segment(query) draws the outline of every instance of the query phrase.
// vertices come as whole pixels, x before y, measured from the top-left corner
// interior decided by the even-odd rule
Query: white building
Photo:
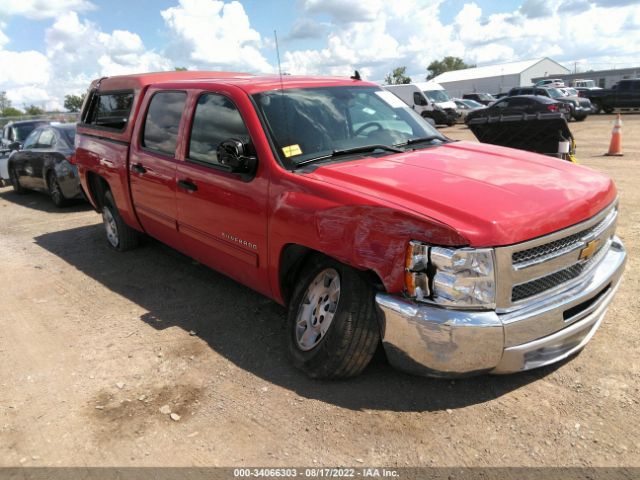
[[[433,79],[447,90],[452,97],[460,97],[465,93],[497,93],[506,92],[515,86],[527,86],[532,85],[532,79],[539,77],[561,77],[569,73],[569,69],[546,57],[537,59],[471,68],[467,69],[444,72]]]

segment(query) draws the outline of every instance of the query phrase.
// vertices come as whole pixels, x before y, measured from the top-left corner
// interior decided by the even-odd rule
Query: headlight
[[[495,289],[494,256],[493,249],[483,249],[461,248],[457,249],[438,247],[431,247],[420,242],[413,241],[408,244],[405,265],[405,288],[408,295],[420,301],[426,301],[446,306],[468,308],[495,308]]]

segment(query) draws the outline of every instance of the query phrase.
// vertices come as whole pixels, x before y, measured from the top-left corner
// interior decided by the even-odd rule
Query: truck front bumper
[[[626,252],[620,240],[615,238],[605,257],[586,279],[566,290],[509,313],[498,313],[494,311],[470,311],[446,309],[397,296],[381,293],[376,296],[376,302],[382,313],[382,340],[389,362],[398,369],[420,375],[451,377],[482,373],[505,374],[536,368],[563,360],[583,348],[596,332],[619,285],[626,260]],[[551,323],[561,327],[549,334],[548,327]]]

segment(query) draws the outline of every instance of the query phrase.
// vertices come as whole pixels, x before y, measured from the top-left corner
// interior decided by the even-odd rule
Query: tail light
[[[73,153],[65,157],[67,161],[71,164],[74,164],[75,162],[75,153]]]
[[[551,112],[557,112],[558,110],[558,105],[554,104],[551,104],[547,106],[547,110]]]

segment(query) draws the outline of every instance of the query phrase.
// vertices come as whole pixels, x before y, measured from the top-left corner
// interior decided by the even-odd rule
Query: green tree
[[[86,94],[78,95],[68,94],[70,95],[65,95],[64,106],[65,109],[70,112],[78,112],[81,108]]]
[[[177,71],[186,71],[189,70],[185,67],[174,67],[174,70]]]
[[[32,115],[32,116],[44,114],[45,113],[44,109],[32,104],[33,105],[25,106],[27,105],[24,106],[26,115]]]
[[[405,75],[406,71],[406,66],[401,66],[403,67],[398,67],[393,69],[393,71],[386,76],[384,82],[388,85],[392,85],[407,84],[411,83],[411,78]]]
[[[6,92],[7,91],[1,91],[0,94],[0,116],[9,116],[4,112],[9,108],[11,108],[11,100],[7,97]]]
[[[430,63],[427,68],[428,74],[426,78],[428,81],[444,72],[470,68],[474,68],[477,65],[467,64],[461,58],[457,57],[450,56],[446,56],[441,60],[436,60]]]
[[[11,106],[9,106],[4,109],[0,115],[0,116],[9,117],[15,117],[22,116],[23,112]]]

